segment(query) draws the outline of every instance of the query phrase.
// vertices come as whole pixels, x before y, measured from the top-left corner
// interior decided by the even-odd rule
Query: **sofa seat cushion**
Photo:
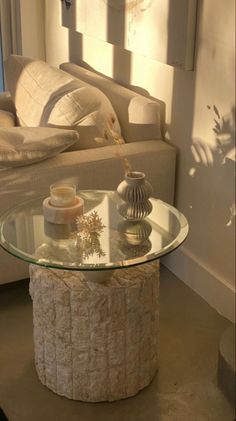
[[[12,128],[0,128],[0,168],[24,166],[49,158],[56,155],[70,146],[79,139],[76,131],[71,130],[67,130],[44,128],[14,127]]]
[[[15,125],[16,119],[14,114],[8,111],[2,110],[0,110],[0,129],[2,126],[2,128],[6,127],[4,128],[14,127]]]
[[[79,140],[72,149],[85,149],[102,145],[115,143],[112,133],[114,132],[121,138],[121,131],[117,116],[108,98],[98,89],[42,61],[37,61],[17,55],[12,55],[5,61],[5,68],[7,85],[15,104],[18,121],[18,125],[23,126],[34,127],[41,126],[67,128],[77,130],[80,135]]]

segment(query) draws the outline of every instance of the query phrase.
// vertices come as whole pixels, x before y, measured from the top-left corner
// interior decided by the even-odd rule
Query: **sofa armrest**
[[[14,114],[16,113],[15,106],[10,94],[10,92],[6,92],[8,91],[4,92],[0,92],[0,110],[3,110],[11,112]]]

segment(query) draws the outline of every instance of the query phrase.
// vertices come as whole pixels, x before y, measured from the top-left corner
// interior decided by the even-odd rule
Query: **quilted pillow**
[[[31,59],[16,55],[12,55],[5,61],[5,66],[7,85],[15,104],[18,121],[18,125],[31,127],[42,126],[66,128],[71,128],[79,132],[79,142],[74,145],[73,149],[84,149],[101,146],[115,143],[113,133],[121,139],[121,132],[119,123],[115,112],[109,100],[102,91],[42,61],[35,61]]]
[[[81,87],[66,94],[57,101],[52,110],[47,123],[51,127],[73,128],[73,129],[79,132],[79,141],[70,148],[70,150],[83,149],[87,149],[107,145],[111,145],[116,143],[114,139],[118,136],[121,141],[123,142],[117,117],[107,97],[98,89],[89,85],[82,85]]]
[[[15,127],[10,129],[0,128],[0,168],[23,166],[31,164],[54,156],[67,148],[78,140],[78,133],[72,130],[67,130],[44,128],[29,128]]]

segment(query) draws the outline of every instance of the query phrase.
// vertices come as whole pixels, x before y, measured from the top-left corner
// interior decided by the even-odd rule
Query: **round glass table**
[[[175,208],[160,200],[151,199],[153,209],[150,215],[144,220],[134,222],[125,220],[118,214],[117,205],[120,200],[115,192],[109,191],[93,191],[80,191],[79,196],[83,198],[85,204],[84,213],[88,215],[96,211],[103,225],[102,232],[95,233],[96,240],[95,244],[86,240],[84,233],[79,234],[79,227],[75,224],[52,224],[44,219],[42,204],[44,198],[42,197],[19,204],[2,215],[0,219],[1,230],[0,235],[1,246],[8,252],[19,258],[34,264],[51,268],[86,271],[99,271],[109,269],[117,269],[147,263],[169,253],[182,244],[188,234],[188,224],[186,218]]]
[[[0,219],[0,243],[5,250],[13,255],[30,263],[30,293],[33,303],[35,358],[36,369],[41,382],[55,392],[66,397],[90,402],[111,401],[132,396],[149,384],[157,371],[158,363],[158,334],[159,258],[171,252],[183,243],[188,233],[188,224],[186,218],[175,208],[160,200],[150,198],[153,208],[148,217],[140,221],[131,221],[123,219],[116,209],[120,201],[115,191],[95,191],[78,191],[78,196],[84,200],[84,215],[72,224],[54,224],[45,220],[43,212],[43,197],[22,203],[4,213]]]

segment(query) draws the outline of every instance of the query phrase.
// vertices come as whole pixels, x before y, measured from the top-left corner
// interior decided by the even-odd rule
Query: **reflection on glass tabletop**
[[[19,258],[28,262],[47,267],[72,270],[94,270],[117,269],[140,264],[154,260],[176,249],[186,238],[188,231],[188,224],[186,218],[175,208],[160,200],[151,198],[153,209],[149,216],[140,221],[131,221],[123,219],[117,211],[117,205],[120,201],[116,193],[112,191],[97,191],[89,190],[76,193],[84,200],[84,217],[75,223],[71,224],[55,224],[45,221],[42,204],[44,197],[31,200],[18,205],[4,213],[0,219],[0,244],[6,251]]]

